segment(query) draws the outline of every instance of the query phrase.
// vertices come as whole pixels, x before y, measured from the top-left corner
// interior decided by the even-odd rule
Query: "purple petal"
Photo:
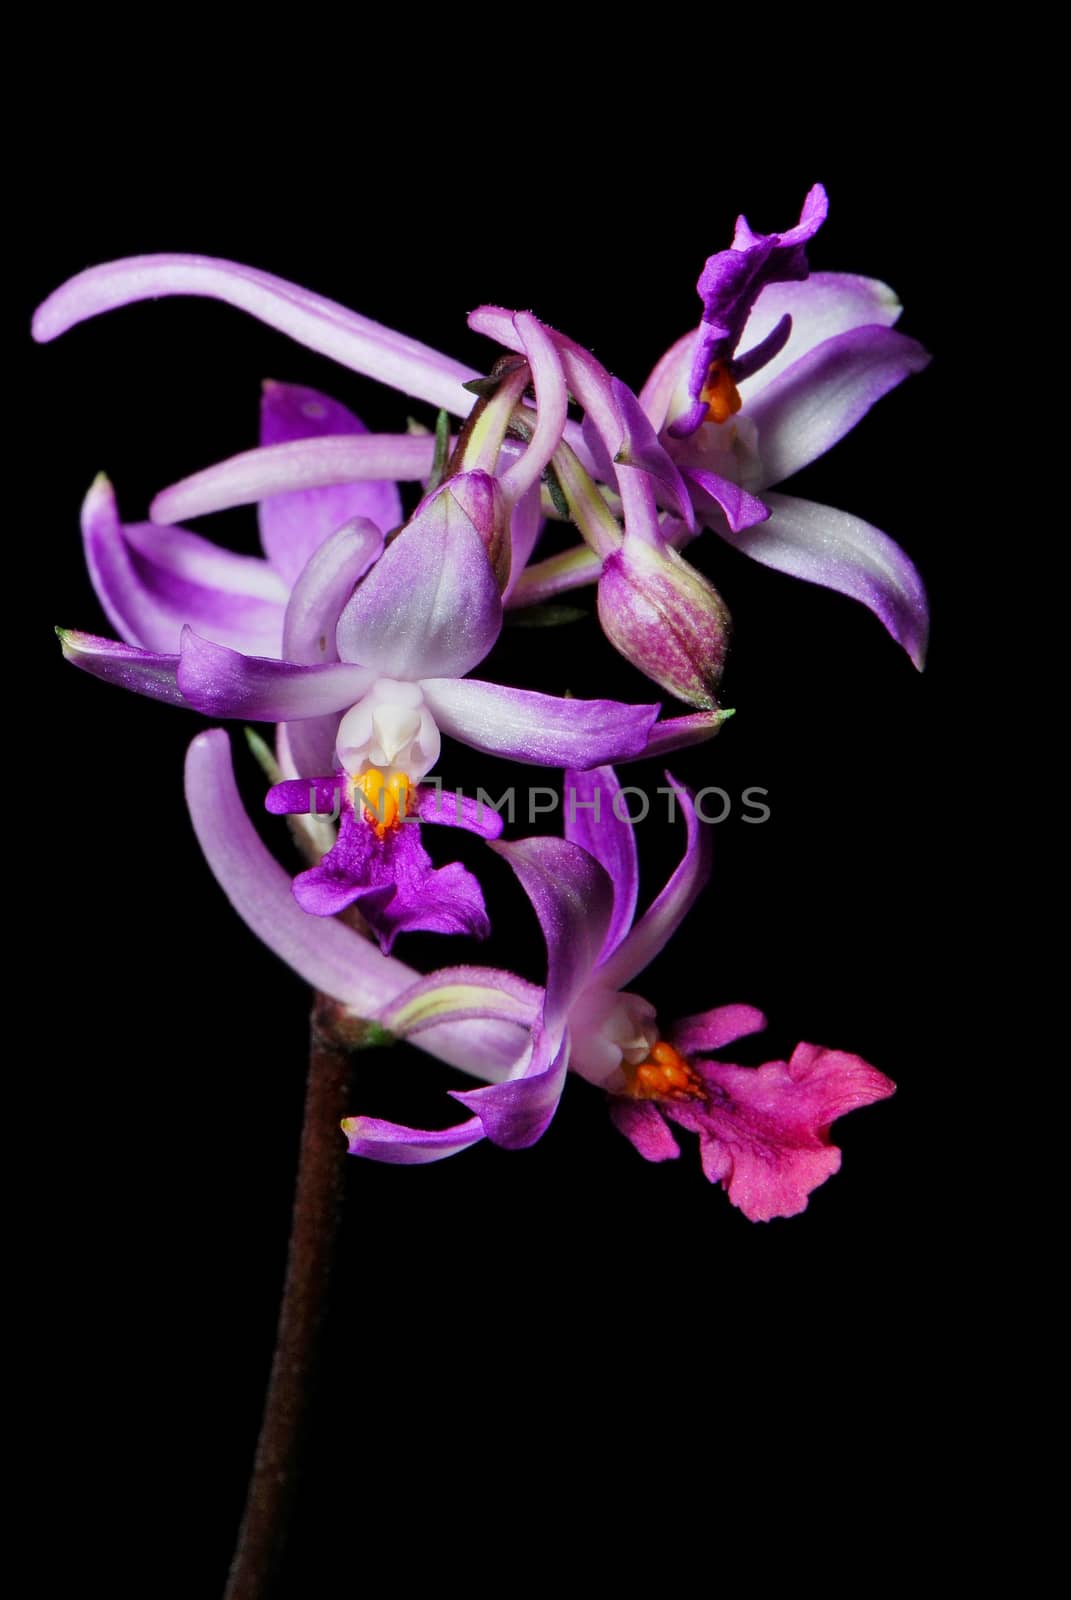
[[[187,703],[210,715],[269,721],[292,721],[344,710],[359,700],[374,680],[376,673],[350,663],[333,663],[317,666],[306,666],[243,655],[202,639],[188,627],[183,634],[178,671],[178,684]]]
[[[689,369],[691,353],[696,336],[694,328],[681,337],[660,357],[639,394],[639,403],[656,431],[662,430],[675,390],[683,381]]]
[[[458,827],[489,840],[498,839],[504,826],[501,815],[483,801],[471,799],[460,792],[447,790],[433,784],[422,785],[416,789],[416,804],[412,813],[423,822]]]
[[[338,841],[319,863],[294,879],[294,895],[303,910],[314,916],[331,917],[356,903],[387,954],[399,933],[418,930],[486,938],[491,928],[478,880],[458,862],[435,870],[421,842],[419,824],[411,823],[387,830],[381,839],[367,820],[348,806],[342,812]]]
[[[338,773],[324,776],[302,777],[282,781],[273,785],[265,798],[265,807],[269,813],[277,815],[309,815],[328,816],[340,814],[348,786],[346,778]]]
[[[325,539],[353,519],[366,519],[384,533],[402,522],[401,500],[395,482],[370,481],[319,487],[274,496],[260,501],[259,514],[262,543],[268,558],[288,583],[293,582]],[[312,389],[266,381],[262,391],[260,444],[267,447],[320,436],[367,435],[366,426],[344,406]]]
[[[894,292],[880,281],[854,275],[831,272],[812,272],[805,281],[766,285],[752,309],[740,343],[745,352],[762,343],[786,316],[791,316],[791,330],[786,346],[755,375],[741,381],[743,401],[748,405],[785,370],[818,345],[852,329],[877,325],[892,327],[903,310]]]
[[[691,795],[666,772],[666,781],[673,789],[683,809],[687,833],[685,852],[680,864],[646,913],[600,969],[600,982],[622,990],[648,966],[673,935],[695,902],[710,876],[710,859],[709,829],[699,826]]]
[[[529,1030],[541,1013],[544,994],[542,989],[505,970],[469,965],[438,970],[403,992],[378,1014],[376,1021],[396,1036],[410,1039],[445,1020],[458,1021],[490,1017],[514,1022]]]
[[[548,1053],[555,1053],[568,1012],[588,981],[606,941],[613,908],[613,888],[606,870],[581,847],[555,837],[534,837],[508,844],[500,843],[490,847],[507,860],[536,911],[548,950],[548,970],[544,1016]]]
[[[600,469],[600,474],[611,486],[617,482],[616,467],[624,465],[643,470],[661,489],[660,502],[681,518],[689,529],[694,528],[694,516],[689,495],[679,469],[660,441],[640,402],[626,385],[615,378],[610,383],[621,426],[621,440],[612,463],[594,427],[585,418],[585,438]]]
[[[563,790],[565,838],[588,852],[607,871],[613,890],[613,910],[605,941],[599,953],[599,960],[604,960],[621,942],[633,924],[638,894],[638,866],[634,828],[619,812],[617,800],[621,787],[612,767],[605,766],[585,773],[570,769],[565,772]]]
[[[373,522],[358,517],[330,535],[312,555],[295,582],[286,611],[283,639],[283,658],[296,664],[311,665],[337,661],[336,631],[341,614],[357,583],[383,552],[383,536]]]
[[[419,979],[420,974],[396,959],[383,956],[372,944],[338,920],[310,917],[295,903],[291,878],[265,848],[244,809],[234,780],[228,736],[219,729],[200,734],[191,744],[186,763],[186,794],[198,839],[213,872],[235,909],[263,942],[312,985],[368,1018]],[[446,1023],[423,1032],[418,1043],[423,1050],[476,1076],[497,1077],[511,1068],[518,1055],[518,1029],[510,1023],[474,1021],[459,1025]]]
[[[57,629],[64,657],[73,664],[94,676],[149,697],[180,705],[187,704],[177,685],[178,655],[156,653],[77,630]]]
[[[261,560],[229,554],[183,529],[121,524],[112,487],[103,474],[95,480],[83,504],[81,522],[87,566],[97,594],[110,621],[127,642],[160,652],[177,653],[183,624],[194,623],[221,642],[253,652],[279,653],[286,591],[279,577]]]
[[[421,681],[425,699],[442,731],[478,749],[527,763],[588,768],[643,753],[659,709],[657,705],[634,706],[607,700],[588,701],[555,697],[472,679],[431,678]]]
[[[393,678],[412,681],[427,677],[453,678],[471,669],[489,652],[501,628],[502,610],[498,586],[482,538],[447,486],[419,510],[416,516],[388,547],[342,614],[336,639],[343,660],[358,660]]]
[[[732,709],[723,710],[715,709],[664,720],[656,723],[650,732],[646,746],[640,753],[641,758],[660,757],[679,749],[686,748],[705,742],[717,734],[723,725],[734,713]]]
[[[884,533],[854,515],[772,491],[765,492],[772,514],[767,522],[738,535],[721,534],[734,547],[770,568],[810,581],[857,599],[872,610],[921,671],[924,662],[928,632],[928,605],[919,573],[904,552]]]
[[[909,375],[925,368],[931,358],[919,343],[891,329],[867,326],[839,335],[803,356],[749,404],[747,413],[757,426],[759,452],[764,484],[779,483],[825,452],[855,426],[875,402]]]
[[[768,507],[759,499],[718,474],[704,469],[694,468],[684,468],[683,476],[687,483],[694,485],[713,501],[723,513],[731,531],[737,532],[765,521],[769,515]],[[701,502],[699,508],[701,521],[703,508]]]
[[[561,439],[567,416],[568,397],[561,363],[550,334],[530,312],[519,312],[512,321],[529,364],[536,391],[537,416],[535,429],[524,453],[502,476],[503,491],[512,502],[518,500],[537,483]]]
[[[650,1162],[659,1162],[680,1157],[680,1148],[657,1106],[649,1102],[635,1100],[612,1095],[609,1099],[609,1113],[614,1126],[631,1142],[640,1155]]]
[[[471,398],[461,386],[479,374],[419,343],[282,279],[236,263],[198,255],[156,254],[128,258],[88,269],[66,282],[40,306],[33,320],[33,335],[40,342],[47,342],[87,318],[129,303],[172,295],[206,296],[237,306],[306,346],[352,369],[461,416],[468,413]]]
[[[474,1117],[452,1128],[434,1131],[415,1129],[374,1118],[356,1116],[345,1119],[341,1125],[348,1140],[348,1153],[391,1164],[426,1164],[452,1156],[480,1141],[486,1136],[478,1118]]]
[[[241,505],[302,494],[349,485],[388,493],[390,486],[376,481],[381,479],[423,481],[430,473],[434,455],[433,435],[362,434],[347,436],[328,436],[248,450],[191,475],[159,492],[149,510],[154,521],[182,520]],[[402,519],[383,510],[371,520],[387,531]]]
[[[337,661],[336,631],[339,616],[360,578],[383,550],[383,537],[372,521],[357,519],[331,535],[313,555],[296,582],[286,612],[283,637],[283,659],[299,664],[310,665]],[[338,716],[328,715],[293,723],[290,736],[291,754],[299,773],[313,775],[333,767]]]
[[[568,1041],[563,1041],[552,1059],[547,1063],[546,1035],[536,1031],[531,1065],[525,1075],[473,1091],[450,1091],[452,1097],[477,1114],[487,1138],[507,1149],[528,1148],[540,1138],[552,1119],[563,1090],[568,1068]]]
[[[707,1061],[694,1064],[707,1090],[706,1102],[667,1102],[662,1106],[666,1117],[699,1135],[703,1170],[710,1182],[720,1182],[732,1201],[752,1222],[796,1215],[806,1208],[809,1194],[840,1168],[841,1151],[829,1142],[829,1126],[847,1112],[889,1097],[896,1085],[858,1057],[801,1043],[788,1063],[776,1062],[754,1069]]]
[[[681,1055],[688,1056],[703,1052],[713,1052],[766,1028],[767,1022],[763,1013],[752,1006],[736,1004],[716,1008],[709,1011],[680,1019],[673,1026],[669,1035],[669,1042]]]
[[[539,486],[535,485],[515,506],[511,517],[510,532],[511,563],[509,580],[502,596],[504,604],[508,604],[511,595],[529,562],[543,527]]]

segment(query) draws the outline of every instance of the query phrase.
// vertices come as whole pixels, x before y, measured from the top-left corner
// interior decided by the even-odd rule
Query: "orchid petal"
[[[924,663],[928,631],[928,605],[920,576],[909,558],[887,535],[860,518],[827,506],[766,490],[772,516],[763,524],[737,535],[720,533],[731,545],[763,565],[850,596],[868,606],[921,670]]]
[[[507,844],[501,843],[491,846],[512,868],[534,908],[547,944],[548,966],[544,1020],[550,1051],[555,1051],[569,1010],[585,985],[605,944],[613,910],[613,886],[605,868],[581,847],[562,839],[538,836]]]
[[[373,671],[347,662],[307,666],[243,655],[205,640],[188,627],[183,634],[178,670],[178,684],[187,703],[210,715],[269,721],[293,721],[346,709],[361,697],[377,676]]]
[[[396,1036],[410,1038],[428,1028],[444,1021],[459,1021],[492,1016],[529,1028],[538,1017],[543,999],[542,989],[505,970],[470,965],[440,969],[397,996],[374,1019]]]
[[[599,960],[606,959],[627,934],[634,920],[638,890],[638,864],[634,830],[630,822],[620,815],[617,802],[621,786],[612,767],[604,766],[593,771],[581,772],[570,769],[564,775],[565,838],[588,852],[607,871],[613,890],[613,912],[604,943],[599,953]]]
[[[362,434],[347,436],[329,436],[253,448],[186,477],[158,493],[149,510],[154,521],[165,522],[186,519],[237,506],[347,485],[386,490],[390,487],[377,480],[422,481],[430,474],[434,455],[433,435]],[[371,519],[386,531],[401,521],[401,513],[390,514],[385,509]]]
[[[456,677],[471,669],[489,652],[501,628],[502,610],[498,586],[482,539],[448,485],[421,508],[411,522],[388,547],[342,613],[337,634],[339,652],[344,660],[358,660],[393,678],[412,681],[425,677]]]
[[[752,309],[742,335],[741,348],[748,352],[764,341],[786,315],[791,317],[791,331],[785,347],[755,374],[741,381],[742,398],[747,406],[792,364],[816,347],[841,334],[867,326],[893,327],[903,310],[894,291],[880,281],[846,273],[812,272],[806,280],[766,285]]]
[[[657,1106],[650,1102],[640,1101],[618,1096],[610,1096],[609,1107],[611,1121],[645,1159],[655,1163],[680,1157],[680,1147]]]
[[[563,1090],[568,1068],[568,1040],[563,1040],[553,1058],[547,1063],[546,1035],[537,1033],[530,1068],[524,1075],[472,1091],[450,1091],[451,1097],[476,1113],[487,1137],[500,1146],[509,1149],[527,1148],[539,1139],[552,1119]]]
[[[158,254],[132,257],[91,268],[68,280],[39,307],[33,322],[34,339],[45,343],[92,316],[133,302],[173,295],[205,296],[227,302],[343,365],[459,415],[467,414],[470,398],[461,386],[479,374],[418,342],[273,275],[224,260],[188,254]]]
[[[454,1127],[435,1131],[415,1129],[374,1118],[358,1116],[343,1119],[342,1128],[348,1140],[348,1153],[390,1164],[424,1164],[447,1158],[481,1141],[485,1136],[479,1119],[474,1117]]]
[[[687,748],[707,741],[718,733],[723,725],[734,713],[732,709],[714,709],[656,722],[650,732],[646,746],[639,754],[641,758],[661,757],[678,749]]]
[[[266,563],[254,558],[233,555],[182,529],[121,524],[112,487],[103,474],[96,479],[83,502],[81,521],[87,566],[95,590],[111,623],[128,643],[163,652],[177,652],[183,624],[195,623],[221,642],[250,651],[279,652],[286,588]]]
[[[683,472],[684,479],[697,487],[716,504],[723,514],[731,531],[738,532],[765,521],[770,513],[763,501],[717,473],[700,468],[686,467]]]
[[[289,584],[295,580],[317,548],[339,527],[358,518],[372,522],[380,532],[388,531],[403,521],[400,497],[395,482],[371,481],[333,485],[276,495],[262,500],[259,509],[260,534],[266,555]],[[260,445],[268,447],[325,435],[367,435],[365,424],[345,407],[316,390],[267,381],[262,388]]]
[[[613,701],[560,698],[474,679],[430,678],[421,681],[425,699],[441,730],[475,748],[525,763],[586,768],[642,754],[659,709],[658,705],[630,705]]]
[[[526,569],[543,527],[539,485],[534,485],[532,489],[518,501],[512,512],[510,528],[510,540],[511,560],[509,580],[503,593],[503,603],[507,605],[513,592]]]
[[[614,486],[618,482],[617,468],[623,466],[636,468],[646,473],[661,491],[660,503],[672,510],[691,531],[695,524],[691,500],[679,469],[661,443],[638,399],[624,383],[614,377],[609,383],[621,429],[621,439],[612,461],[604,444],[592,421],[585,417],[584,436],[603,481]]]
[[[65,659],[93,676],[149,697],[180,705],[187,704],[177,685],[178,655],[157,653],[81,631],[58,628],[57,632]]]
[[[918,342],[889,328],[869,327],[854,329],[816,347],[786,370],[754,400],[748,402],[747,414],[758,428],[759,450],[764,484],[779,483],[827,451],[855,426],[876,401],[911,374],[923,370],[931,358]]]
[[[327,538],[311,558],[295,584],[285,615],[282,658],[298,664],[311,665],[337,661],[336,631],[338,619],[357,582],[382,551],[384,538],[372,521],[358,518]],[[293,723],[289,749],[300,773],[312,776],[333,766],[338,718],[330,714]]]
[[[485,939],[491,930],[480,885],[474,875],[456,861],[436,870],[424,849],[418,824],[387,829],[381,838],[365,818],[348,807],[343,811],[337,842],[320,861],[294,879],[293,892],[303,910],[314,916],[332,917],[355,903],[388,954],[400,932],[420,930]]]
[[[523,456],[507,468],[501,479],[503,491],[512,502],[518,500],[538,482],[561,438],[567,417],[568,395],[560,361],[552,339],[539,321],[531,313],[519,312],[512,321],[527,359],[535,386],[537,402],[536,425]]]
[[[732,1201],[752,1222],[792,1216],[805,1210],[810,1193],[840,1169],[841,1151],[829,1142],[830,1125],[847,1113],[894,1094],[895,1084],[857,1056],[801,1043],[788,1063],[776,1062],[752,1069],[707,1060],[694,1064],[708,1094],[704,1102],[666,1102],[663,1107],[666,1117],[699,1135],[703,1170],[710,1182],[720,1182]]]
[[[266,849],[245,811],[234,780],[228,736],[218,728],[198,735],[190,745],[186,767],[186,792],[194,827],[208,863],[232,905],[258,938],[308,982],[365,1017],[374,1016],[389,1001],[413,985],[421,976],[402,962],[382,955],[370,942],[337,920],[311,917],[301,910],[292,894],[292,880]],[[430,1027],[420,1035],[421,1049],[477,1077],[495,1078],[512,1069],[523,1039],[514,1025],[491,1020]]]
[[[502,817],[494,808],[480,800],[474,800],[457,791],[451,791],[430,783],[416,789],[416,804],[412,813],[423,822],[458,827],[489,840],[498,839],[503,829]]]
[[[297,664],[310,665],[338,661],[335,635],[340,616],[357,583],[382,553],[384,542],[378,527],[369,519],[357,518],[333,532],[313,553],[294,585],[286,611],[283,638],[283,659]]]
[[[683,809],[687,833],[685,852],[680,864],[644,915],[600,969],[600,982],[622,990],[650,964],[675,932],[695,902],[709,877],[710,869],[709,829],[700,827],[691,795],[666,772],[666,781],[672,788]]]
[[[680,1054],[687,1056],[707,1051],[713,1052],[766,1028],[767,1020],[762,1012],[751,1006],[738,1004],[715,1008],[704,1013],[692,1015],[678,1020],[670,1030],[669,1041]]]

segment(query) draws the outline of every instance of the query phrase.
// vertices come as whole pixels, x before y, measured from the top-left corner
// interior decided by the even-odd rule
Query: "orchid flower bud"
[[[627,536],[620,549],[605,557],[598,586],[598,613],[604,633],[617,650],[649,678],[682,701],[702,709],[713,709],[730,637],[730,614],[715,588],[670,545],[657,546]]]

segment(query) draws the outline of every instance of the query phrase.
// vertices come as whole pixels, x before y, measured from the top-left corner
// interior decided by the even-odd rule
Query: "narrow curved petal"
[[[685,378],[691,367],[691,354],[697,339],[697,331],[692,329],[676,341],[659,359],[639,393],[639,403],[656,431],[662,429],[675,391]]]
[[[393,480],[336,484],[263,498],[259,507],[260,534],[266,555],[287,582],[292,584],[321,543],[339,528],[355,519],[369,520],[382,533],[402,523],[401,497]],[[346,407],[312,389],[266,381],[262,391],[260,444],[267,447],[327,435],[368,436],[366,426]]]
[[[337,920],[310,917],[298,907],[292,892],[292,880],[265,847],[245,811],[234,780],[228,736],[218,728],[198,735],[190,745],[186,766],[186,795],[197,837],[211,869],[234,908],[262,942],[316,988],[369,1018],[422,976],[402,962],[382,955],[373,944]],[[418,1045],[428,1053],[475,1076],[494,1079],[512,1068],[524,1039],[514,1024],[476,1020],[462,1024],[445,1023],[422,1032]]]
[[[768,490],[765,495],[772,512],[768,521],[739,535],[721,534],[735,548],[770,568],[829,588],[860,601],[874,613],[921,671],[925,659],[929,617],[925,591],[915,565],[891,538],[862,519],[836,509]]]
[[[322,716],[333,711],[343,711],[360,699],[377,674],[350,662],[308,666],[244,655],[214,644],[188,629],[184,630],[178,669],[178,684],[187,703],[209,715],[275,722]]]
[[[537,1032],[531,1066],[525,1075],[472,1091],[450,1091],[452,1097],[476,1113],[485,1134],[495,1143],[507,1149],[528,1148],[542,1136],[554,1115],[566,1080],[568,1064],[568,1039],[563,1040],[554,1056],[547,1062],[546,1036]]]
[[[754,400],[747,403],[747,414],[757,426],[763,484],[779,483],[827,451],[855,426],[877,401],[911,374],[923,370],[931,358],[918,342],[888,328],[866,327],[849,331],[817,347],[787,369]]]
[[[148,524],[122,526],[111,484],[101,475],[93,484],[82,506],[81,523],[86,561],[93,586],[111,623],[127,642],[156,652],[177,653],[183,624],[192,623],[222,643],[251,652],[273,654],[280,650],[286,590],[276,573],[259,559],[233,555],[180,528],[155,528]]]
[[[602,565],[601,558],[585,544],[545,559],[521,572],[506,593],[507,609],[517,609],[529,605],[542,603],[568,591],[597,581]]]
[[[792,320],[790,335],[783,349],[755,374],[741,381],[741,395],[747,405],[793,364],[820,344],[854,329],[869,326],[892,327],[903,310],[893,290],[878,280],[838,272],[813,272],[803,281],[771,284],[764,287],[752,309],[739,346],[745,353],[763,342],[787,314]]]
[[[607,700],[588,701],[555,697],[474,679],[431,678],[421,681],[425,698],[441,730],[473,747],[525,763],[574,767],[581,770],[643,753],[660,708],[656,705],[634,706]]]
[[[634,829],[625,817],[626,807],[618,803],[621,786],[612,767],[604,766],[592,771],[567,770],[564,776],[563,793],[565,838],[588,852],[607,872],[612,885],[613,909],[605,940],[599,952],[598,960],[606,959],[627,934],[634,920],[638,890],[638,863]]]
[[[540,491],[538,484],[519,500],[512,512],[510,526],[510,542],[511,560],[509,580],[503,592],[503,603],[507,605],[513,592],[527,567],[544,525],[541,512]]]
[[[675,1023],[669,1033],[669,1041],[678,1052],[685,1056],[706,1052],[714,1052],[742,1038],[764,1030],[768,1021],[762,1012],[751,1006],[737,1004],[719,1007],[703,1013],[682,1018]]]
[[[686,482],[698,488],[720,508],[731,531],[737,532],[765,521],[769,515],[768,507],[758,498],[717,473],[702,468],[684,468],[683,477]]]
[[[679,469],[660,441],[640,402],[628,387],[614,377],[609,383],[621,429],[620,442],[612,462],[598,432],[587,417],[584,423],[584,436],[603,481],[614,487],[618,481],[617,468],[621,466],[636,468],[647,474],[659,491],[659,503],[668,508],[692,530],[695,524],[691,500]]]
[[[582,848],[563,839],[538,836],[507,844],[501,843],[491,846],[512,868],[534,908],[547,944],[548,970],[543,1021],[549,1043],[548,1053],[555,1053],[569,1011],[589,979],[605,943],[613,910],[613,886],[605,868]]]
[[[488,840],[498,839],[503,828],[502,817],[492,806],[466,796],[459,791],[445,789],[432,783],[420,785],[416,791],[416,805],[411,813],[424,822],[462,828]]]
[[[360,661],[391,677],[412,681],[425,677],[453,677],[469,671],[489,652],[502,626],[502,607],[498,586],[484,542],[448,486],[430,500],[385,551],[341,615],[336,637],[342,659]]]
[[[709,829],[700,826],[690,794],[666,772],[666,781],[672,787],[683,810],[687,833],[685,852],[681,862],[661,892],[629,934],[600,969],[600,981],[621,990],[650,964],[676,931],[698,897],[710,875],[710,850]]]
[[[56,628],[65,659],[91,675],[149,697],[180,705],[187,704],[177,684],[178,655],[157,653],[77,630]]]
[[[468,413],[471,398],[461,386],[479,374],[428,347],[289,282],[240,264],[199,255],[155,254],[127,258],[88,269],[67,281],[41,304],[33,320],[33,338],[45,343],[90,317],[138,301],[174,295],[204,296],[229,303],[341,364],[460,416]]]
[[[529,1029],[539,1016],[543,999],[543,990],[505,970],[470,965],[438,970],[397,996],[374,1019],[396,1036],[409,1038],[444,1021],[464,1021],[476,1017],[493,1016]]]
[[[373,521],[363,518],[356,518],[333,532],[312,554],[294,584],[286,611],[283,635],[283,659],[301,665],[321,664],[339,660],[335,636],[340,616],[356,585],[381,554],[384,546],[383,536]]]
[[[651,729],[647,743],[639,754],[641,758],[661,757],[678,749],[687,748],[707,741],[718,733],[723,725],[735,712],[731,709],[714,709],[656,722]]]
[[[242,505],[299,493],[308,494],[340,486],[383,487],[375,480],[422,481],[430,474],[434,455],[434,435],[365,434],[346,436],[330,436],[254,448],[197,472],[161,491],[150,505],[152,521],[168,523]],[[386,532],[402,519],[385,511],[372,519]]]
[[[512,320],[528,362],[536,392],[537,416],[535,429],[523,455],[507,468],[501,479],[503,491],[512,502],[518,500],[537,483],[561,439],[567,417],[568,397],[560,360],[550,335],[531,313],[519,312]]]
[[[415,1129],[374,1118],[357,1116],[344,1119],[341,1126],[348,1140],[348,1153],[390,1164],[425,1164],[444,1159],[461,1152],[485,1137],[483,1127],[478,1118],[474,1117],[452,1128],[434,1131]]]

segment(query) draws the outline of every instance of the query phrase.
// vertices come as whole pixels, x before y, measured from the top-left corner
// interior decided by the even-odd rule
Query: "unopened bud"
[[[627,538],[621,549],[606,556],[598,586],[598,611],[603,630],[615,648],[650,679],[682,701],[702,709],[712,709],[727,653],[731,624],[728,610],[714,587],[670,546],[656,547]]]

